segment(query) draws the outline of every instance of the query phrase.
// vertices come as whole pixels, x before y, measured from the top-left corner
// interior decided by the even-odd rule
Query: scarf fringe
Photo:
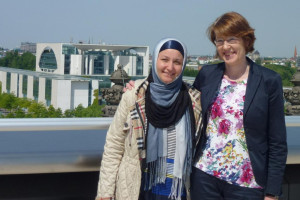
[[[175,177],[174,178],[172,182],[171,192],[169,196],[169,198],[176,200],[181,200],[181,195],[183,191],[183,180],[181,178]]]
[[[152,162],[148,163],[148,172],[146,177],[144,190],[149,190],[154,186],[157,184],[162,183],[164,184],[166,179],[167,167],[166,157],[159,157],[157,160]]]

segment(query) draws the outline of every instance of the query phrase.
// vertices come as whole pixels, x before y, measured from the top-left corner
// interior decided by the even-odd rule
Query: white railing
[[[62,130],[103,130],[108,128],[113,118],[104,117],[102,118],[26,118],[18,119],[14,118],[6,119],[0,119],[0,131],[39,131]]]

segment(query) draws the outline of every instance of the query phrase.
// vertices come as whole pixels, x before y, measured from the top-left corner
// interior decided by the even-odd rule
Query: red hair
[[[224,14],[215,20],[215,22],[209,26],[207,30],[207,34],[211,42],[215,45],[214,41],[216,40],[216,35],[225,37],[232,36],[238,37],[242,39],[244,42],[246,53],[252,52],[254,49],[255,36],[254,31],[256,30],[252,28],[244,17],[238,13],[234,12],[229,12]]]

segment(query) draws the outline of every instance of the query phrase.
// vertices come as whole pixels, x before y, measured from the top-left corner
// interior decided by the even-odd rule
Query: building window
[[[20,75],[18,73],[17,76],[17,92],[16,90],[17,94],[16,94],[18,98],[19,96],[19,79]]]
[[[52,84],[52,80],[50,79],[46,79],[45,92],[46,105],[49,106],[51,105],[51,96]]]
[[[143,75],[143,57],[142,56],[138,56],[137,54],[136,65],[136,75]]]
[[[33,96],[35,101],[38,101],[39,87],[39,78],[38,77],[34,77],[33,80]]]
[[[65,57],[64,70],[64,74],[70,74],[70,62],[71,64],[70,58],[71,56],[66,54]]]
[[[6,87],[7,93],[10,93],[11,83],[11,73],[9,72],[7,72],[6,79]]]
[[[22,88],[23,97],[25,97],[26,99],[27,95],[27,90],[28,80],[28,76],[27,75],[23,75]]]
[[[114,65],[115,61],[114,57],[110,54],[109,55],[109,74],[112,74],[114,70]]]
[[[89,107],[92,103],[91,101],[92,99],[93,94],[92,85],[92,81],[89,81],[88,88],[88,105]]]
[[[42,54],[39,62],[39,66],[40,68],[49,69],[57,69],[57,63],[55,55],[52,49],[50,48],[45,48],[45,49]]]
[[[78,54],[78,49],[75,47],[71,45],[63,44],[62,47],[62,54],[68,55],[77,54]]]
[[[102,55],[98,55],[94,60],[94,74],[104,74],[104,56]]]

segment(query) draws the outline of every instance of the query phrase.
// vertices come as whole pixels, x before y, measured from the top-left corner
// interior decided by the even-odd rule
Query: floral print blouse
[[[208,137],[203,153],[199,160],[195,163],[195,167],[211,175],[235,185],[238,185],[244,187],[257,188],[261,188],[256,182],[253,172],[247,147],[243,123],[243,112],[247,80],[239,81],[230,81],[223,77],[220,89],[211,107],[209,120],[206,133]]]

